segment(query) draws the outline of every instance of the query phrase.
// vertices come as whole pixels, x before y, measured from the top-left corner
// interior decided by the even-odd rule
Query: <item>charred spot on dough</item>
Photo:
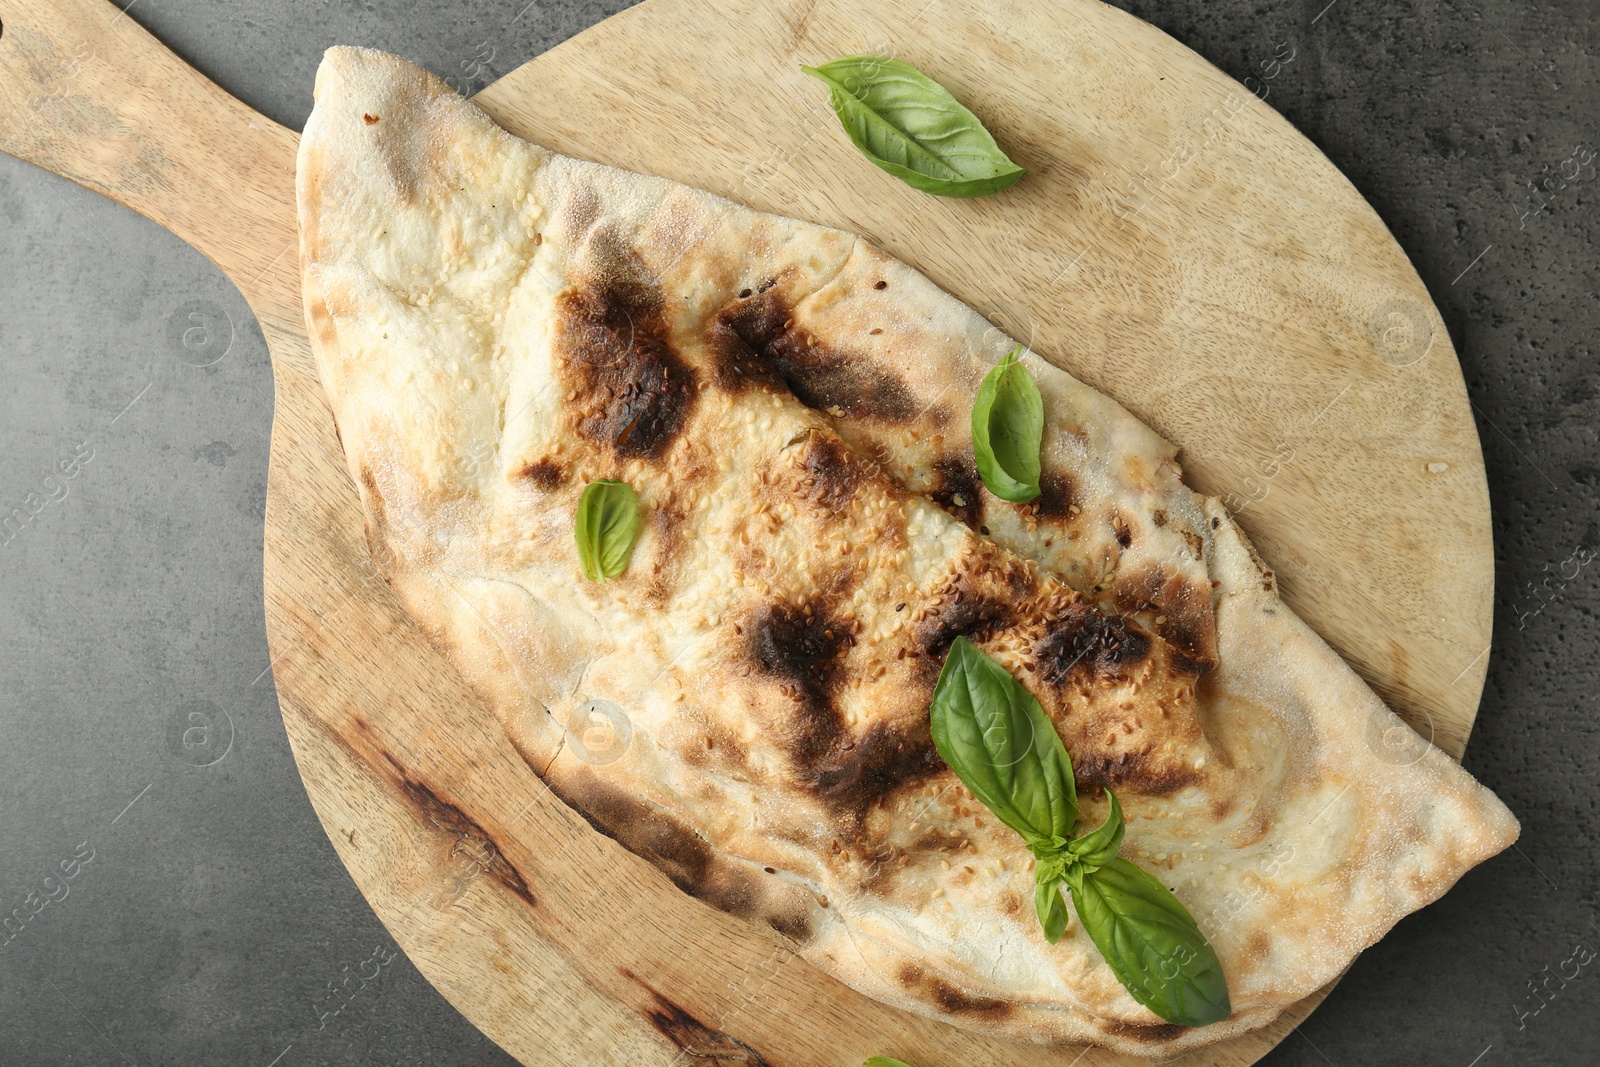
[[[848,450],[836,434],[819,430],[812,430],[801,445],[797,461],[802,473],[799,494],[802,498],[814,501],[831,511],[842,512],[851,504],[866,473],[863,461]]]
[[[1132,531],[1128,523],[1118,514],[1114,519],[1115,536],[1117,543],[1125,549],[1131,546],[1133,539]]]
[[[858,821],[877,803],[898,790],[915,787],[944,769],[932,741],[931,731],[924,718],[907,731],[885,722],[874,723],[860,739],[847,738],[842,728],[819,756],[802,768],[805,780],[817,796],[836,812]]]
[[[928,989],[938,1007],[946,1013],[956,1015],[972,1015],[990,1018],[1003,1018],[1013,1013],[1013,1006],[1006,1000],[964,994],[953,986],[936,978],[929,978]]]
[[[681,1050],[682,1055],[719,1067],[768,1067],[767,1061],[747,1044],[707,1025],[655,989],[628,968],[619,968],[619,973],[648,992],[654,1003],[643,1013],[654,1028]]]
[[[1014,620],[1014,606],[1006,602],[983,594],[965,592],[959,582],[950,589],[942,603],[926,615],[917,636],[918,649],[938,664],[942,663],[955,639],[961,635],[979,643],[995,633],[1010,626]]]
[[[1208,588],[1180,579],[1178,587],[1165,589],[1162,606],[1167,620],[1157,628],[1164,639],[1201,673],[1214,667],[1217,662],[1217,638],[1215,612]]]
[[[1071,755],[1074,772],[1081,792],[1111,787],[1119,792],[1150,796],[1166,796],[1197,782],[1200,776],[1190,764],[1163,759],[1152,746],[1130,751],[1112,752],[1079,744],[1072,747]],[[1135,721],[1132,726],[1137,729],[1141,725]]]
[[[1067,473],[1056,471],[1045,471],[1041,478],[1041,493],[1033,503],[1040,518],[1063,520],[1071,517],[1071,508],[1077,503],[1077,489],[1074,480]]]
[[[792,321],[794,306],[772,279],[748,296],[741,290],[741,300],[720,312],[712,333],[721,327],[733,332],[751,352],[760,357],[800,401],[811,408],[852,417],[871,417],[898,424],[914,420],[921,408],[914,394],[900,378],[870,359],[828,345]],[[729,346],[724,342],[719,366],[727,366]]]
[[[553,792],[597,830],[661,870],[678,888],[723,911],[744,918],[760,916],[762,896],[753,876],[721,859],[707,840],[666,812],[646,804],[591,773],[563,780],[544,775]]]
[[[681,889],[696,895],[707,883],[715,857],[709,842],[665,813],[653,809],[611,785],[592,779],[569,799],[570,789],[552,786],[552,790],[582,814],[593,827],[657,866]]]
[[[942,979],[911,963],[902,963],[894,975],[904,990],[930,1003],[947,1014],[977,1016],[993,1020],[1008,1017],[1015,1009],[1009,1001],[966,994]]]
[[[845,651],[855,643],[851,627],[833,618],[826,605],[814,599],[794,604],[772,604],[759,609],[751,624],[748,656],[763,673],[796,687],[811,719],[830,718],[832,731],[817,729],[815,724],[808,725],[793,742],[800,763],[809,763],[822,754],[834,739],[827,734],[842,730],[831,702],[842,676],[842,661]]]
[[[761,362],[766,374],[763,384],[782,382],[767,349],[789,325],[795,308],[783,294],[764,282],[761,290],[739,290],[739,300],[719,311],[712,322],[712,338],[737,338],[740,346],[734,348],[729,339],[724,339],[712,347],[712,354],[722,357],[718,362],[726,362],[729,353]]]
[[[720,857],[708,841],[664,811],[644,803],[618,787],[587,772],[580,777],[561,779],[541,774],[558,798],[579,813],[592,827],[658,868],[679,888],[718,909],[741,918],[764,920],[786,936],[803,943],[813,935],[803,892],[784,900],[784,894],[763,890],[764,878]]]
[[[716,324],[734,333],[753,351],[765,357],[765,351],[791,324],[793,305],[782,292],[774,290],[774,279],[755,291],[748,289],[741,290],[738,301],[723,308],[716,316]]]
[[[1117,608],[1124,613],[1154,612],[1154,631],[1173,648],[1173,666],[1187,673],[1200,674],[1214,667],[1217,661],[1215,611],[1209,586],[1186,576],[1182,571],[1159,563],[1118,572],[1113,592]]]
[[[952,512],[970,527],[976,528],[981,524],[983,504],[979,490],[979,478],[973,461],[964,455],[943,455],[933,463],[934,484],[929,496],[947,511]]]
[[[809,601],[796,605],[771,605],[759,610],[751,628],[749,657],[764,675],[780,680],[795,692],[799,706],[792,733],[780,740],[803,787],[846,821],[857,824],[876,803],[893,792],[917,784],[941,769],[925,716],[918,716],[909,728],[883,721],[875,722],[861,737],[851,735],[840,714],[836,696],[844,681],[843,658],[856,641],[848,625],[834,618],[822,603]]]
[[[1018,625],[1030,599],[1039,591],[1039,579],[1027,562],[1001,552],[993,542],[974,539],[947,579],[933,592],[913,633],[914,649],[922,654],[923,663],[936,675],[955,638],[961,635],[980,644],[990,637]]]
[[[1124,676],[1130,667],[1144,660],[1150,654],[1150,638],[1142,632],[1131,628],[1120,618],[1102,615],[1086,602],[1075,602],[1053,621],[1048,631],[1036,646],[1034,652],[1046,681],[1053,685],[1062,685],[1075,674],[1082,673],[1100,678]]]
[[[787,385],[774,367],[751,347],[739,333],[722,321],[715,321],[705,338],[712,368],[712,379],[718,387],[729,393],[737,394],[750,388],[785,389]]]
[[[1197,625],[1189,626],[1180,614],[1169,615],[1168,622],[1161,635],[1173,646],[1172,660],[1175,667],[1185,672],[1198,676],[1214,668],[1217,662],[1216,640],[1214,628],[1208,624],[1203,630]]]
[[[749,627],[748,657],[762,674],[781,682],[786,692],[792,690],[800,707],[791,734],[778,740],[798,768],[808,768],[824,758],[843,738],[844,730],[834,698],[843,674],[841,659],[855,638],[844,625],[832,618],[825,603],[814,598],[795,604],[771,604],[758,610]]]
[[[804,329],[792,325],[765,348],[765,354],[796,397],[808,407],[851,418],[869,417],[896,424],[913,421],[922,408],[914,394],[898,376],[868,359],[829,346]]]
[[[768,925],[781,935],[795,942],[802,944],[808,943],[814,938],[814,927],[809,913],[798,909],[786,911],[775,911],[762,916]]]
[[[592,272],[557,297],[555,304],[556,350],[568,389],[576,392],[572,405],[575,430],[582,436],[613,449],[619,457],[659,458],[683,428],[698,396],[694,374],[669,343],[661,293],[633,252],[614,238],[596,233],[589,243]]]
[[[1118,1022],[1108,1025],[1103,1028],[1106,1033],[1128,1038],[1138,1042],[1143,1042],[1155,1045],[1163,1044],[1185,1033],[1188,1028],[1174,1023],[1142,1024]]]
[[[1154,612],[1154,631],[1173,648],[1173,666],[1186,673],[1199,674],[1216,665],[1215,618],[1209,588],[1189,580],[1181,572],[1169,569],[1163,564],[1150,564],[1137,569],[1119,573],[1112,591],[1118,610],[1127,614]]]
[[[749,288],[740,291],[739,302],[722,309],[712,321],[707,336],[715,380],[719,386],[731,392],[739,392],[751,385],[786,389],[787,385],[762,350],[785,328],[792,310],[778,293],[763,288],[759,294]]]
[[[566,476],[562,468],[554,460],[546,458],[525,464],[515,475],[516,480],[526,483],[544,491],[554,490],[564,483]]]

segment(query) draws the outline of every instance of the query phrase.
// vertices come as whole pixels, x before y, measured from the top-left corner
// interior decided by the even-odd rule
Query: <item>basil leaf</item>
[[[1036,887],[1036,910],[1047,941],[1055,945],[1063,935],[1068,923],[1068,917],[1059,879],[1050,878],[1039,881]]]
[[[970,198],[997,192],[1018,180],[1025,173],[1004,154],[981,122],[943,87],[912,66],[897,60],[873,55],[856,55],[801,69],[828,85],[833,108],[854,145],[874,164],[920,191],[951,197]]]
[[[1158,880],[1126,859],[1114,858],[1094,871],[1069,867],[1067,877],[1078,918],[1117,977],[1134,998],[1166,1021],[1188,1026],[1202,1026],[1228,1017],[1232,1010],[1220,962],[1188,911]]]
[[[1037,700],[1002,667],[964,637],[955,638],[933,693],[930,713],[932,738],[941,757],[980,801],[1004,823],[1022,835],[1032,848],[1062,849],[1076,821],[1077,805],[1071,761],[1052,722],[1044,713]]]
[[[890,1057],[880,1056],[873,1056],[864,1062],[863,1067],[910,1067],[910,1065],[901,1060]]]
[[[636,492],[625,482],[605,479],[589,483],[581,494],[576,511],[575,533],[581,569],[587,579],[601,582],[618,576],[626,570],[642,525]]]
[[[997,497],[1017,503],[1027,503],[1040,495],[1041,449],[1044,421],[1042,397],[1033,376],[1017,359],[1022,350],[1020,344],[987,374],[982,383],[972,413],[972,433],[976,465],[986,487]]]
[[[1106,793],[1111,805],[1106,821],[1099,828],[1072,841],[1067,847],[1069,853],[1085,870],[1096,869],[1105,865],[1115,856],[1123,839],[1125,830],[1123,814],[1118,800],[1108,787]]]

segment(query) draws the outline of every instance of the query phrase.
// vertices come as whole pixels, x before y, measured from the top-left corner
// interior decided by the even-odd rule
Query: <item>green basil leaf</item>
[[[1136,1000],[1167,1021],[1188,1026],[1202,1026],[1228,1017],[1232,1010],[1220,961],[1186,908],[1158,880],[1126,859],[1115,857],[1095,871],[1069,867],[1067,878],[1079,919],[1116,976]]]
[[[864,1062],[863,1067],[912,1067],[903,1061],[891,1057],[881,1056],[873,1056]]]
[[[930,711],[932,736],[938,753],[976,797],[1005,824],[1020,833],[1032,848],[1063,848],[1077,818],[1076,790],[1070,759],[1054,725],[1035,698],[1003,668],[964,637],[955,638],[935,688]]]
[[[800,68],[828,85],[832,105],[850,139],[874,164],[920,191],[951,197],[970,198],[997,192],[1018,180],[1025,172],[1007,157],[981,122],[943,87],[912,66],[898,60],[872,55],[855,55],[836,59],[818,66]]]
[[[600,582],[619,576],[628,566],[641,526],[640,510],[635,492],[626,482],[605,479],[589,483],[581,494],[576,511],[575,533],[581,569],[587,579]]]
[[[1040,495],[1041,447],[1044,424],[1043,401],[1035,379],[1017,358],[1022,350],[1020,344],[987,374],[982,383],[972,413],[972,433],[976,465],[986,487],[997,497],[1017,503],[1027,503]]]
[[[1051,878],[1037,882],[1036,887],[1036,910],[1047,941],[1055,945],[1063,935],[1068,923],[1068,917],[1059,879]]]
[[[1081,866],[1088,869],[1096,869],[1105,865],[1115,856],[1123,839],[1125,830],[1123,813],[1118,800],[1108,787],[1106,793],[1110,803],[1110,809],[1106,820],[1099,828],[1072,841],[1066,848]]]

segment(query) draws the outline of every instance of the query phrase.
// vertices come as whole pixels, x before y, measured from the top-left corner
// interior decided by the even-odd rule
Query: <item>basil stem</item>
[[[833,108],[854,145],[875,165],[919,190],[949,197],[970,198],[1000,191],[1018,180],[1025,172],[1008,158],[979,120],[943,87],[909,64],[886,57],[854,54],[813,67],[800,68],[828,85]]]
[[[625,482],[603,478],[587,485],[580,496],[576,512],[574,532],[582,571],[587,580],[602,582],[618,576],[626,570],[641,528],[640,509],[635,491]]]
[[[997,497],[1020,504],[1029,502],[1040,495],[1041,449],[1044,421],[1042,396],[1032,375],[1017,359],[1022,350],[1019,344],[985,376],[972,411],[971,424],[976,465],[986,487]]]
[[[864,1061],[863,1067],[910,1067],[910,1065],[901,1060],[890,1057],[882,1056],[874,1056]]]

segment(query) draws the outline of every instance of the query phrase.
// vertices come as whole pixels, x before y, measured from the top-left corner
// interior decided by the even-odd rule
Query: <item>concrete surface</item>
[[[0,548],[0,912],[57,898],[0,945],[0,1064],[505,1064],[511,1061],[440,998],[394,946],[336,859],[305,798],[276,709],[262,624],[260,539],[273,385],[263,339],[239,295],[198,253],[132,212],[5,156],[0,160],[0,512],[38,492],[47,504]],[[1435,295],[1462,359],[1488,461],[1498,552],[1497,622],[1486,696],[1466,764],[1523,818],[1524,839],[1363,956],[1329,1002],[1265,1061],[1274,1065],[1439,1064],[1449,1067],[1600,1063],[1600,916],[1597,912],[1597,607],[1600,492],[1596,163],[1536,198],[1530,189],[1600,143],[1594,5],[1580,0],[1528,6],[1497,0],[1407,4],[1390,0],[1139,0],[1128,5],[1236,76],[1264,78],[1269,98],[1347,173],[1393,229]],[[129,13],[232,93],[296,129],[308,114],[313,70],[324,46],[358,42],[397,51],[474,89],[609,14],[620,0],[453,4],[143,0]],[[336,1015],[329,992],[348,970],[381,974]],[[212,331],[182,342],[194,311]]]

